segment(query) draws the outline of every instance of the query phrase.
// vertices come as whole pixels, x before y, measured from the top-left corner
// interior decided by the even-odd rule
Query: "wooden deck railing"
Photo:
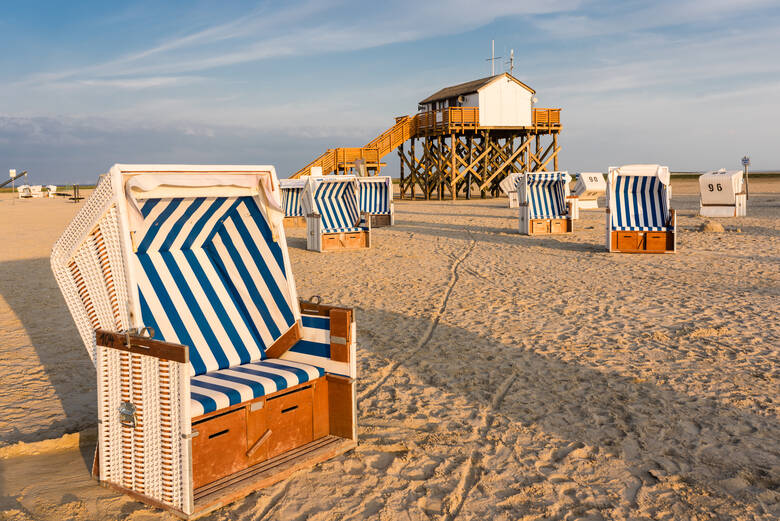
[[[442,131],[447,132],[465,129],[466,128],[476,128],[479,124],[479,109],[476,107],[450,107],[431,111],[421,112],[416,115],[417,123],[417,130],[423,132],[433,132]]]
[[[365,159],[367,166],[379,165],[382,158],[412,137],[441,133],[459,132],[468,129],[475,129],[479,127],[479,109],[475,107],[452,107],[433,111],[420,112],[414,116],[397,117],[394,125],[363,147],[342,148],[330,149],[290,177],[296,178],[309,173],[311,167],[321,166],[324,175],[349,169],[357,159]],[[551,129],[560,126],[560,108],[534,108],[532,112],[532,128]]]
[[[532,125],[536,127],[553,127],[560,126],[560,115],[561,109],[545,108],[534,108],[532,116],[533,116]]]

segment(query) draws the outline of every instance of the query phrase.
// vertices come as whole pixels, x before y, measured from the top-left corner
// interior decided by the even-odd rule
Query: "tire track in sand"
[[[444,521],[452,521],[457,518],[472,490],[481,480],[484,470],[480,464],[481,458],[481,448],[488,444],[487,435],[493,425],[494,414],[498,409],[507,393],[516,379],[517,374],[513,373],[496,392],[491,401],[490,409],[485,409],[481,423],[475,429],[479,435],[480,441],[471,450],[468,457],[461,470],[461,476],[456,486],[443,502],[445,510],[440,518]]]
[[[472,238],[469,244],[462,254],[456,258],[450,267],[450,279],[447,287],[425,333],[420,339],[415,347],[404,360],[397,360],[385,369],[375,383],[369,387],[358,396],[358,400],[362,400],[367,398],[374,394],[386,381],[403,362],[409,360],[426,346],[432,337],[441,317],[446,309],[449,298],[459,278],[458,271],[459,266],[468,256],[472,252],[476,245],[476,241]],[[470,238],[472,234],[467,230]]]

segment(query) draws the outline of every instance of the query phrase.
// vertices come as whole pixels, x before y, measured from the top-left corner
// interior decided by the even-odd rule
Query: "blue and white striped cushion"
[[[133,257],[143,324],[154,328],[156,339],[189,346],[190,374],[197,375],[263,359],[266,349],[293,326],[295,319],[281,245],[273,240],[270,228],[253,197],[195,198],[149,199],[142,205],[143,227],[135,236],[136,252]]]
[[[639,231],[666,231],[666,217],[668,213],[666,197],[666,187],[657,177],[643,176],[616,176],[614,192],[614,205],[615,211],[611,216],[612,229],[616,231],[626,230]]]
[[[354,181],[345,181],[343,182],[320,182],[316,188],[314,195],[314,199],[317,209],[322,219],[323,232],[328,233],[334,230],[352,228],[361,221]]]
[[[568,216],[568,210],[565,198],[565,187],[566,179],[564,174],[556,173],[527,173],[527,197],[531,219],[553,219],[564,218]],[[518,177],[518,183],[524,182],[522,177]]]
[[[390,215],[390,190],[387,182],[383,180],[381,181],[360,180],[360,211],[372,214],[379,214]]]
[[[282,206],[286,217],[290,217],[303,216],[304,214],[301,204],[301,194],[303,190],[303,187],[281,187],[282,201]]]
[[[301,314],[302,338],[289,351],[330,359],[330,318],[321,316]]]
[[[324,369],[307,364],[279,359],[267,359],[259,362],[246,364],[195,376],[190,379],[191,391],[191,414],[192,418],[273,393],[324,376]]]

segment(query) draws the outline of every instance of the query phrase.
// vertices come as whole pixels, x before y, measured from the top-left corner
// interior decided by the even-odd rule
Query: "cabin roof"
[[[421,104],[425,104],[440,100],[452,98],[461,95],[475,93],[487,85],[500,78],[505,77],[515,82],[535,95],[534,90],[511,75],[507,73],[497,75],[483,78],[443,88],[435,93],[419,102]]]

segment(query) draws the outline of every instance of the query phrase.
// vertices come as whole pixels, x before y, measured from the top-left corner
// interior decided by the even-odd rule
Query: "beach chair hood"
[[[568,184],[571,178],[567,172],[536,172],[532,173],[525,173],[517,178],[517,189],[520,201],[528,203],[529,219],[554,219],[563,218],[569,215],[566,197],[569,193]]]
[[[320,214],[322,222],[322,230],[326,233],[352,231],[360,230],[361,217],[358,200],[360,187],[357,179],[353,176],[327,176],[319,177],[311,176],[304,189],[302,205],[305,214]]]
[[[391,213],[392,191],[392,178],[385,176],[374,176],[372,177],[364,177],[358,178],[359,184],[359,211],[377,215],[387,215]]]
[[[620,167],[610,167],[608,177],[608,187],[607,194],[610,226],[608,231],[665,231],[672,226],[669,222],[671,192],[669,171],[667,167],[658,165],[629,165]]]
[[[52,265],[90,356],[95,361],[95,329],[119,331],[152,327],[155,339],[188,346],[190,376],[264,358],[265,349],[292,327],[299,316],[294,285],[284,242],[278,184],[273,167],[233,167],[134,165],[114,165],[52,250]]]
[[[301,195],[307,182],[306,178],[302,179],[284,179],[280,180],[281,196],[281,202],[285,217],[300,217],[305,215],[301,204]]]

